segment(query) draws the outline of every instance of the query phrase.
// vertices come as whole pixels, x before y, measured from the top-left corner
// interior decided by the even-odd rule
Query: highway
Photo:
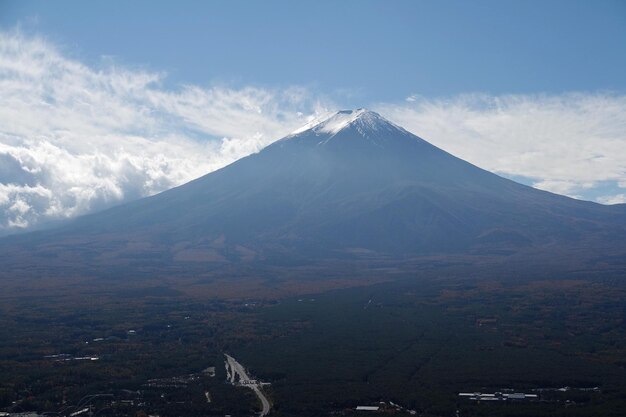
[[[270,404],[261,387],[261,382],[260,382],[249,377],[244,367],[231,356],[225,353],[226,360],[225,365],[226,366],[227,378],[232,385],[238,384],[251,388],[260,400],[262,405],[262,410],[260,414],[261,417],[268,415],[270,411]]]

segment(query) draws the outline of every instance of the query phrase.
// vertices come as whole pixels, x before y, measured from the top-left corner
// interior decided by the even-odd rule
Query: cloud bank
[[[235,89],[217,86],[184,85],[172,89],[164,86],[165,74],[120,66],[104,59],[101,64],[89,66],[42,39],[14,32],[0,32],[0,234],[26,229],[102,209],[121,202],[157,193],[212,171],[260,149],[334,106],[330,101],[302,88],[274,89],[252,87]],[[466,95],[436,100],[411,96],[401,103],[378,103],[373,109],[436,145],[483,168],[510,176],[523,177],[539,188],[610,204],[626,201],[626,96],[599,93],[550,96],[510,96]]]
[[[570,93],[556,96],[530,95],[491,96],[478,94],[457,96],[447,99],[431,100],[412,95],[403,104],[378,104],[377,109],[391,120],[449,152],[483,168],[503,175],[525,179],[535,187],[549,191],[608,204],[626,202],[626,96],[604,93],[587,94]],[[603,191],[610,194],[600,195]]]
[[[183,86],[173,92],[162,87],[163,74],[125,68],[105,63],[99,68],[92,68],[66,56],[56,47],[39,38],[27,37],[15,32],[0,34],[0,233],[79,215],[128,200],[153,194],[183,183],[214,170],[246,155],[257,151],[272,141],[305,123],[319,111],[325,110],[319,102],[311,101],[305,90],[298,88],[277,91],[255,88],[232,89],[216,87]]]

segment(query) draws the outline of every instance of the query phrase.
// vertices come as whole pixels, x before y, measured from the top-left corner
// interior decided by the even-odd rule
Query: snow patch
[[[292,132],[289,136],[293,136],[309,130],[319,133],[324,133],[334,135],[349,126],[355,125],[360,132],[371,131],[379,131],[383,126],[388,127],[391,123],[376,113],[365,109],[361,108],[354,110],[343,110],[335,112],[327,113],[311,121],[300,128]]]
[[[410,133],[374,112],[362,108],[354,110],[343,110],[326,114],[311,121],[277,142],[281,144],[292,139],[299,140],[304,138],[312,144],[323,146],[332,142],[339,133],[348,130],[353,133],[345,138],[359,138],[366,141],[379,148],[385,148],[389,143],[412,138]]]
[[[366,113],[371,113],[364,109],[358,109],[356,110],[345,110],[339,111],[326,120],[314,127],[315,132],[335,134],[342,130],[354,122]]]

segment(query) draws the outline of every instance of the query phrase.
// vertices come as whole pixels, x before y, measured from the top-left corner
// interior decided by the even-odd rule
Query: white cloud
[[[466,95],[446,99],[430,100],[413,96],[415,101],[403,104],[381,104],[376,107],[383,115],[441,148],[481,167],[501,174],[527,177],[533,180],[536,187],[555,192],[575,196],[583,195],[601,182],[615,182],[616,191],[626,183],[626,96],[611,94],[576,94],[572,93],[554,96],[536,95],[512,95],[508,96]]]
[[[173,91],[162,87],[163,74],[129,69],[106,63],[97,68],[90,67],[66,56],[56,47],[39,38],[24,36],[18,32],[3,32],[0,38],[0,233],[56,219],[71,217],[127,200],[156,193],[214,170],[261,148],[307,121],[309,116],[325,109],[320,102],[309,100],[306,90],[295,88],[280,91],[256,88],[231,89],[217,86],[209,87],[183,86]]]
[[[626,194],[618,194],[616,195],[604,196],[597,199],[597,201],[603,204],[621,204],[626,203]]]

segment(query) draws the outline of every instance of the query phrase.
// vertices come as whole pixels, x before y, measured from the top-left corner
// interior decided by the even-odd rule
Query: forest
[[[626,295],[626,286],[614,279],[559,278],[522,281],[425,279],[408,278],[373,285],[277,298],[223,298],[195,299],[173,291],[130,292],[126,296],[40,297],[3,296],[0,318],[0,409],[9,412],[31,411],[69,414],[85,395],[105,394],[89,403],[103,416],[157,414],[162,416],[249,415],[260,409],[251,390],[226,384],[223,353],[234,355],[259,379],[270,384],[267,389],[273,405],[272,416],[354,415],[356,406],[394,403],[401,407],[384,410],[395,414],[483,416],[626,416],[626,310],[622,301]],[[477,402],[458,397],[459,392],[496,392],[500,391],[538,394],[538,401]],[[215,366],[215,377],[202,371]]]

